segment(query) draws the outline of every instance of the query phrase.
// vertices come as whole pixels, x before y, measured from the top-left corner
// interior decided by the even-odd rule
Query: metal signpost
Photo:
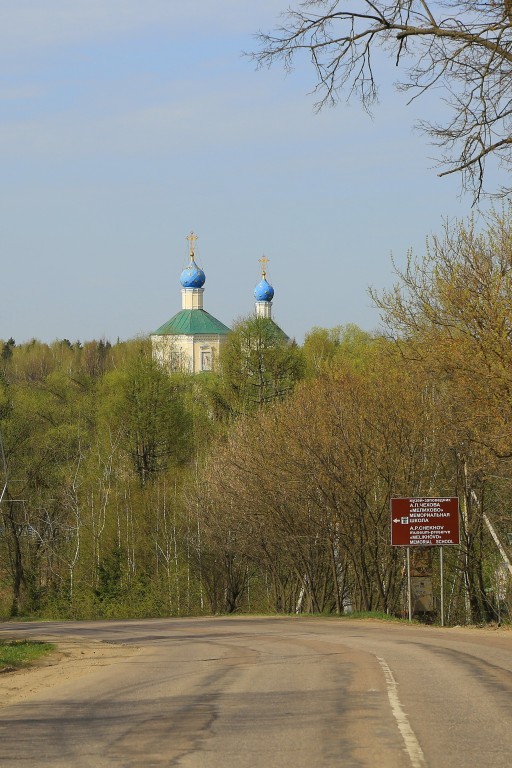
[[[441,623],[444,627],[443,549],[445,545],[459,545],[460,541],[459,524],[459,508],[458,497],[443,498],[391,498],[391,546],[405,546],[407,550],[407,568],[409,621],[412,617],[410,561],[410,546],[421,547],[440,546],[441,610]]]

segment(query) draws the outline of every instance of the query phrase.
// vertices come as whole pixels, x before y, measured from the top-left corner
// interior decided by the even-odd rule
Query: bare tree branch
[[[370,111],[378,96],[378,85],[372,65],[372,52],[380,48],[402,69],[402,79],[397,88],[413,92],[409,102],[435,87],[443,89],[448,116],[444,126],[426,122],[421,124],[440,151],[441,176],[459,172],[463,189],[471,191],[476,200],[483,191],[486,162],[493,157],[505,171],[512,165],[512,0],[374,0],[304,0],[284,11],[281,24],[273,34],[260,32],[257,36],[260,49],[250,55],[258,66],[270,66],[280,60],[289,71],[293,68],[294,58],[305,52],[309,55],[317,76],[316,91],[320,96],[314,108],[337,104],[340,98],[358,96],[366,110]],[[506,187],[499,194],[508,194],[512,188]]]

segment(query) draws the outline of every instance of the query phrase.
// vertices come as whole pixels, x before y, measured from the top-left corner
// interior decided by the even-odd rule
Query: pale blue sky
[[[179,275],[188,258],[186,236],[192,228],[198,235],[198,261],[206,272],[205,309],[227,324],[253,310],[253,289],[259,278],[259,257],[267,255],[269,277],[275,288],[274,318],[298,342],[313,327],[355,323],[370,331],[379,324],[366,287],[389,287],[393,281],[391,254],[402,263],[409,247],[421,254],[427,234],[441,230],[442,218],[468,215],[472,200],[459,197],[458,178],[437,179],[427,139],[413,129],[415,119],[443,109],[436,96],[407,108],[405,98],[386,87],[371,120],[356,103],[314,114],[313,72],[305,61],[288,77],[279,67],[259,72],[240,52],[256,46],[252,36],[259,28],[270,29],[288,0],[194,0],[0,0],[0,239],[3,289],[0,304],[0,338],[31,339],[125,339],[154,330],[181,308]],[[376,64],[389,84],[396,75],[393,65],[383,59]]]

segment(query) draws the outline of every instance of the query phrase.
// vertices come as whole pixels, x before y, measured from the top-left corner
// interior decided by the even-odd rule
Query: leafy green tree
[[[83,422],[77,402],[77,386],[70,378],[54,370],[42,378],[37,361],[37,345],[31,344],[29,364],[24,370],[25,378],[20,381],[20,369],[15,373],[16,378],[7,387],[7,400],[0,426],[4,439],[5,455],[8,468],[8,489],[3,507],[6,535],[5,544],[12,583],[13,599],[11,613],[16,614],[24,599],[27,607],[37,607],[42,596],[56,587],[57,571],[55,559],[59,543],[67,524],[62,497],[62,483],[70,463],[74,462],[77,453]],[[47,350],[44,346],[42,352],[45,365],[49,362]],[[34,371],[38,371],[37,378],[32,378]]]
[[[191,455],[191,418],[184,405],[183,393],[178,382],[166,373],[152,357],[148,345],[142,345],[136,355],[130,359],[124,369],[114,371],[105,377],[102,393],[102,415],[104,425],[111,434],[119,432],[122,436],[122,444],[131,461],[133,469],[143,485],[157,473],[172,465],[183,463]]]
[[[80,357],[82,370],[89,376],[95,378],[101,377],[108,369],[108,355],[111,348],[110,342],[102,340],[98,341],[90,341],[85,343],[82,348]]]
[[[221,369],[227,400],[234,413],[247,413],[264,405],[283,399],[292,392],[295,385],[304,375],[304,363],[301,351],[270,318],[250,317],[236,323],[221,352]]]
[[[372,352],[383,340],[375,335],[364,331],[353,323],[328,329],[314,327],[306,336],[303,348],[303,353],[308,376],[315,376],[333,365],[342,364],[355,370],[359,370],[371,364]]]
[[[1,357],[4,361],[10,360],[12,357],[12,351],[15,346],[15,340],[11,337],[8,341],[4,343],[2,348]]]

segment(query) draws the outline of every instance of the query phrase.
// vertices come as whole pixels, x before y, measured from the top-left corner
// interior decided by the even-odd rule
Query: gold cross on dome
[[[189,235],[185,238],[189,241],[189,256],[192,258],[194,255],[194,250],[195,242],[198,238],[199,237],[193,233],[195,232],[191,231]]]
[[[269,260],[263,255],[259,260],[259,261],[262,265],[262,277],[265,278],[266,276],[266,265],[268,264]]]

